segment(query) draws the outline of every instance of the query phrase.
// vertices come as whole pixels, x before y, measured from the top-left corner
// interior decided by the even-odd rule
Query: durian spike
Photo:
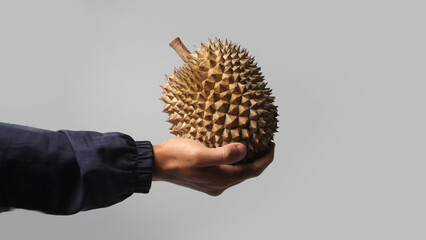
[[[182,59],[185,62],[189,62],[187,61],[191,60],[191,53],[182,42],[179,37],[178,37],[171,41],[169,45],[173,48]]]

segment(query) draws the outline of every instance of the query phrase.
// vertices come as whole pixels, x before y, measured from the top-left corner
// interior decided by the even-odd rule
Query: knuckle
[[[223,190],[212,190],[206,193],[209,195],[215,197],[221,195],[223,192]]]
[[[187,155],[187,163],[189,163],[191,165],[195,165],[199,163],[200,161],[202,152],[199,150],[194,149],[194,150],[188,152]]]
[[[188,156],[188,158],[193,159],[198,159],[200,156],[201,152],[197,149],[192,149],[192,150],[187,152]]]
[[[250,177],[252,178],[260,176],[260,174],[263,172],[259,169],[255,169],[251,172]]]
[[[255,171],[254,176],[257,177],[261,175],[263,171],[264,170],[259,169]]]
[[[224,189],[228,188],[231,184],[227,181],[223,181],[219,183],[218,186],[219,188]]]
[[[230,159],[232,154],[229,148],[223,148],[222,153],[222,157],[224,161],[228,161]]]

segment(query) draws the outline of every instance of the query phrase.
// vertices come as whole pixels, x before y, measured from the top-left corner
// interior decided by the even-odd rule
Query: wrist
[[[162,142],[161,144],[153,145],[153,163],[152,180],[155,181],[159,181],[164,179],[161,176],[163,171],[162,170],[162,162],[165,162],[161,160],[164,159],[164,147]]]

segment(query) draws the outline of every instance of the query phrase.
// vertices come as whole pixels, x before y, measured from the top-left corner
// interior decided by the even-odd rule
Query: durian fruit
[[[192,55],[178,37],[169,44],[171,45],[185,62],[184,66],[174,70],[171,76],[166,75],[166,84],[162,86],[163,90],[163,95],[161,99],[166,103],[163,111],[169,114],[168,122],[172,123],[171,133],[181,137],[198,140],[209,147],[218,147],[233,142],[240,142],[245,144],[247,148],[247,158],[241,162],[249,162],[264,153],[277,130],[277,107],[273,104],[274,98],[271,94],[271,89],[267,88],[260,70],[253,57],[248,54],[247,50],[234,43],[217,39],[203,43]]]

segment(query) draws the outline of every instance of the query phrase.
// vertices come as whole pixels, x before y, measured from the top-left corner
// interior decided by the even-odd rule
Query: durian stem
[[[181,41],[179,37],[178,37],[171,41],[169,45],[173,48],[182,59],[185,62],[189,61],[191,59],[190,54],[191,56],[191,53]]]

